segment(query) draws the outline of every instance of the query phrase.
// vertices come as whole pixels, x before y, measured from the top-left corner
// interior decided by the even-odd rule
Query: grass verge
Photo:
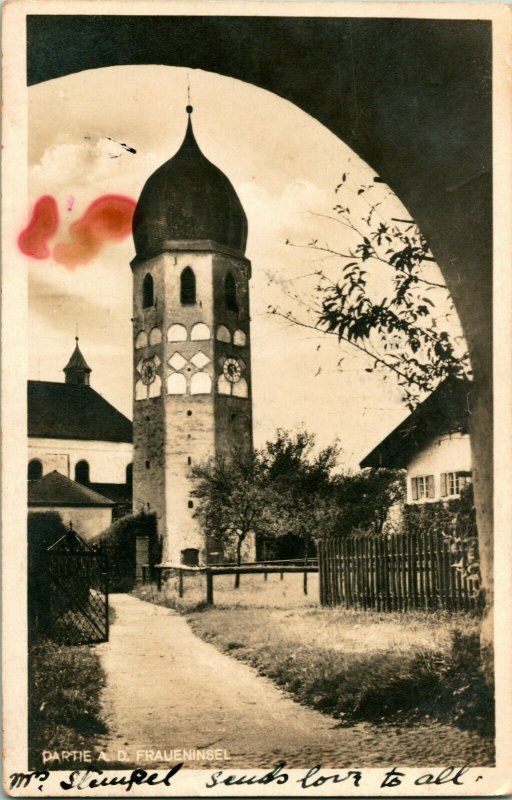
[[[158,591],[152,583],[148,585],[138,585],[129,593],[133,596],[139,599],[182,612],[199,611],[207,607],[204,597],[204,593],[199,590],[189,591],[184,598],[179,598],[176,592],[168,593],[162,591]]]
[[[222,650],[249,664],[291,693],[296,700],[337,718],[341,725],[358,721],[411,723],[434,718],[451,722],[486,736],[493,736],[494,703],[492,690],[485,681],[479,666],[478,619],[464,614],[423,613],[389,614],[340,609],[295,609],[291,611],[264,609],[215,609],[188,614],[188,620],[197,634]]]
[[[100,694],[104,684],[104,676],[99,657],[91,646],[61,646],[45,639],[29,649],[29,683],[29,757],[31,769],[43,768],[42,751],[81,751],[90,750],[93,754],[97,749],[96,742],[97,736],[107,731],[99,715]],[[44,767],[56,769],[66,766],[76,766],[76,761],[71,758],[52,762]]]

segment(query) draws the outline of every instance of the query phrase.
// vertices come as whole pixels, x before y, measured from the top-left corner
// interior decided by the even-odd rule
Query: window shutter
[[[412,478],[411,481],[412,495],[412,499],[414,500],[418,500],[418,479],[416,478]]]
[[[426,494],[427,498],[434,498],[435,496],[435,489],[434,476],[430,475],[426,477],[427,490]]]
[[[441,496],[443,497],[447,496],[447,474],[442,472],[441,477]]]

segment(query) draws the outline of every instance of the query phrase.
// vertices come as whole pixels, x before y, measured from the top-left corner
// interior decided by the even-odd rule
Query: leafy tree
[[[334,530],[337,510],[332,493],[331,475],[339,454],[338,443],[328,446],[314,456],[315,435],[300,431],[294,436],[280,428],[277,433],[275,441],[267,443],[265,454],[267,481],[273,488],[274,495],[278,501],[278,506],[270,534],[275,537],[291,537],[302,541],[305,563],[312,551],[312,543],[317,539],[327,535]],[[304,573],[304,591],[307,592],[307,573]]]
[[[276,500],[272,489],[265,480],[265,463],[261,453],[256,452],[247,456],[234,450],[230,458],[218,457],[193,467],[190,474],[196,481],[192,494],[200,501],[194,514],[207,534],[226,546],[235,545],[236,563],[240,567],[243,545],[251,534],[267,535],[273,523],[273,510],[276,506]],[[240,577],[237,573],[235,581],[235,588],[239,587]]]
[[[335,476],[333,483],[333,492],[336,499],[338,511],[336,519],[336,535],[342,536],[349,535],[357,529],[379,535],[383,533],[386,522],[389,521],[389,511],[394,506],[402,506],[405,498],[405,479],[403,471],[379,468],[370,468],[357,473],[348,472]]]
[[[266,448],[246,456],[234,450],[229,458],[216,458],[192,468],[191,475],[196,481],[192,494],[200,500],[194,514],[207,534],[217,539],[226,546],[234,545],[237,565],[241,563],[243,545],[251,533],[267,542],[286,537],[301,539],[306,559],[310,551],[312,540],[325,532],[327,526],[333,524],[334,503],[330,495],[330,474],[336,462],[338,447],[334,444],[313,456],[315,437],[302,431],[295,436],[279,429],[275,440],[267,443]]]
[[[426,240],[412,220],[393,216],[389,218],[382,215],[383,207],[392,208],[397,199],[386,188],[384,196],[378,178],[370,185],[352,186],[349,176],[344,172],[336,189],[337,202],[333,209],[335,215],[320,215],[337,223],[339,247],[315,238],[302,245],[286,241],[289,246],[307,248],[329,265],[315,271],[317,281],[311,302],[303,293],[287,292],[300,311],[283,310],[277,306],[269,306],[270,312],[303,326],[336,336],[338,340],[363,354],[367,359],[366,371],[380,370],[384,378],[393,375],[401,388],[404,401],[412,410],[424,393],[432,391],[441,380],[449,376],[469,375],[469,362],[464,338],[451,333],[449,318],[456,314],[447,287],[431,272],[435,262]]]

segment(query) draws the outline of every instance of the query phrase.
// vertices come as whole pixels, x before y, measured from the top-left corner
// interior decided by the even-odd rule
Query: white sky
[[[363,371],[368,362],[338,345],[335,338],[291,325],[267,312],[268,305],[279,305],[285,311],[296,308],[284,290],[311,292],[315,279],[301,278],[320,266],[328,269],[329,261],[319,261],[311,251],[286,246],[286,239],[300,244],[319,238],[337,250],[347,245],[343,228],[314,214],[329,214],[337,200],[333,191],[342,173],[347,172],[354,187],[372,181],[374,173],[343,143],[317,121],[287,101],[249,84],[206,72],[151,65],[116,67],[87,71],[32,86],[29,91],[30,203],[43,194],[55,195],[61,214],[61,227],[54,243],[66,240],[67,225],[77,219],[92,200],[105,193],[125,194],[137,199],[147,177],[179,148],[186,128],[187,73],[190,77],[195,135],[202,152],[230,178],[247,213],[249,228],[247,255],[252,262],[253,275],[250,288],[255,446],[261,446],[281,427],[292,430],[302,427],[317,434],[318,444],[324,446],[337,437],[342,445],[342,465],[352,467],[408,413],[392,380]],[[51,260],[29,262],[29,378],[63,381],[63,369],[72,351],[77,327],[82,351],[92,371],[91,385],[131,419],[132,409],[131,305],[133,244],[131,237],[105,247],[93,261],[72,271]],[[133,155],[107,137],[137,149]],[[408,213],[395,204],[389,211],[394,215]],[[69,197],[73,198],[72,211],[67,211]],[[343,372],[336,366],[343,355]]]

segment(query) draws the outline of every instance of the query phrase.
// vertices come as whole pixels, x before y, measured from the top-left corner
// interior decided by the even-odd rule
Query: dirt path
[[[284,759],[289,767],[311,766],[318,763],[325,767],[378,766],[383,764],[404,765],[481,765],[493,763],[488,743],[476,736],[442,724],[403,728],[363,724],[339,729],[332,718],[297,704],[270,681],[258,675],[252,668],[233,659],[196,637],[184,619],[174,611],[125,595],[111,596],[116,615],[109,642],[97,647],[107,676],[107,685],[103,694],[103,714],[111,732],[102,743],[112,759],[123,749],[127,754],[127,765],[163,767],[178,760],[200,767],[269,767]],[[230,761],[223,760],[223,754],[192,754],[193,762],[169,750],[225,750]],[[147,755],[136,751],[154,751]]]

